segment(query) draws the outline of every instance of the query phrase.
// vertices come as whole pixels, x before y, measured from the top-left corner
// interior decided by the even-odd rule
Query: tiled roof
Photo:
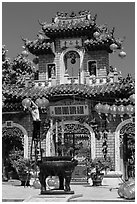
[[[114,103],[119,105],[122,104],[126,105],[131,103],[129,99],[130,95],[134,94],[135,92],[135,81],[133,80],[129,77],[127,77],[127,78],[118,83],[109,83],[102,85],[98,85],[92,86],[81,84],[63,84],[51,87],[37,86],[22,87],[12,86],[3,87],[4,106],[3,110],[7,110],[18,109],[18,110],[22,109],[21,105],[21,101],[25,98],[30,98],[35,101],[38,98],[46,97],[49,101],[56,101],[67,98],[73,98],[81,100],[84,99],[88,99],[95,102],[99,101],[102,102]]]
[[[24,42],[24,44],[26,48],[27,48],[29,52],[36,56],[47,54],[54,54],[53,52],[53,48],[52,43],[49,42],[48,43],[46,39],[41,40],[37,39],[33,41],[27,40],[29,39],[24,39],[25,44]]]
[[[49,100],[53,98],[53,97],[70,96],[72,95],[79,96],[91,99],[92,98],[99,98],[105,100],[106,96],[114,98],[129,98],[127,97],[135,92],[135,86],[133,81],[129,81],[123,80],[122,82],[118,83],[109,83],[102,85],[98,85],[92,86],[81,84],[63,84],[51,87],[37,86],[38,87],[33,86],[29,87],[25,87],[19,88],[15,86],[13,87],[10,86],[4,90],[4,97],[7,98],[22,99],[27,97],[34,98],[43,97],[43,96],[49,99]]]
[[[93,27],[95,24],[95,19],[86,19],[86,17],[84,14],[83,16],[65,17],[58,17],[53,20],[55,21],[49,24],[45,23],[42,25],[42,29],[46,35],[47,36],[51,38],[58,36],[73,36],[82,34],[87,33],[89,34],[89,31],[92,31]]]
[[[106,25],[98,25],[96,24],[96,20],[97,14],[93,17],[91,17],[91,15],[89,11],[84,11],[83,13],[79,12],[81,14],[77,15],[73,13],[69,16],[65,14],[62,13],[58,14],[54,19],[53,17],[52,23],[40,23],[42,27],[42,32],[44,35],[42,40],[40,39],[39,38],[33,41],[25,40],[25,45],[28,50],[33,54],[37,56],[40,55],[45,54],[49,54],[53,53],[52,44],[51,42],[56,40],[54,39],[59,38],[61,39],[66,38],[73,38],[84,37],[83,41],[83,45],[85,49],[85,50],[89,51],[96,50],[107,50],[110,54],[112,51],[109,46],[113,43],[117,45],[117,49],[121,49],[123,39],[116,39],[114,36],[114,28],[110,31],[107,27]],[[47,42],[47,38],[49,38],[48,40]]]

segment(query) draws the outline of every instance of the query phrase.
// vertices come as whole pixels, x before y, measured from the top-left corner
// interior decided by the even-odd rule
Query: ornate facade
[[[17,121],[26,130],[28,137],[27,142],[28,156],[30,151],[31,130],[32,120],[28,112],[24,113],[21,117],[15,113],[23,111],[21,103],[24,98],[30,98],[39,104],[41,118],[42,122],[41,127],[41,132],[43,156],[60,155],[67,155],[71,147],[75,149],[74,154],[78,159],[80,164],[75,173],[74,178],[81,179],[86,179],[86,167],[84,162],[87,158],[104,157],[105,154],[111,158],[113,164],[111,170],[121,172],[124,178],[131,177],[127,174],[131,155],[126,161],[122,152],[124,148],[131,149],[129,143],[129,138],[126,134],[125,128],[129,125],[134,127],[134,123],[132,119],[134,111],[128,109],[128,105],[133,106],[130,108],[134,109],[134,103],[130,101],[130,96],[134,94],[134,80],[129,76],[125,79],[122,78],[120,71],[110,66],[109,59],[110,54],[117,50],[122,58],[122,40],[114,38],[114,27],[111,31],[104,25],[97,25],[96,21],[97,15],[92,17],[90,11],[84,11],[77,15],[73,13],[71,15],[60,13],[59,12],[50,24],[39,22],[42,27],[36,40],[32,41],[27,39],[23,39],[26,50],[35,56],[34,63],[39,67],[33,83],[26,79],[26,86],[18,88],[14,86],[14,90],[10,91],[10,86],[6,97],[7,106],[3,107],[3,122],[7,121],[8,115],[14,114],[11,120]],[[8,99],[7,95],[11,96],[16,107],[12,106],[9,111],[8,105],[11,104]],[[46,99],[50,102],[47,106],[40,101]],[[97,105],[102,103],[102,110],[99,110]],[[124,106],[124,112],[119,109],[120,105]],[[134,137],[134,132],[132,128],[132,140]],[[125,147],[124,138],[127,138]],[[132,150],[132,156],[135,154]],[[105,131],[107,132],[105,137]]]

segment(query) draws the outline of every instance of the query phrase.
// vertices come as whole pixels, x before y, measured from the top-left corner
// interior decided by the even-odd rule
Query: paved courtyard
[[[40,189],[36,189],[33,187],[25,187],[18,185],[14,185],[14,182],[3,182],[2,189],[2,198],[3,202],[52,202],[89,202],[87,201],[96,202],[123,202],[129,202],[129,201],[133,202],[135,200],[127,200],[119,197],[118,192],[117,194],[117,189],[112,186],[106,185],[95,187],[92,186],[88,184],[71,185],[71,190],[74,191],[74,194],[68,195],[40,195]]]

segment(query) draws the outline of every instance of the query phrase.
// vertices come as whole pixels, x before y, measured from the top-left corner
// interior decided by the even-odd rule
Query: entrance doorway
[[[10,178],[11,177],[16,179],[17,178],[18,178],[17,174],[15,170],[12,166],[10,160],[10,154],[16,151],[23,151],[24,149],[24,135],[22,131],[17,127],[11,126],[13,127],[3,127],[2,130],[2,158],[3,180],[6,180]]]
[[[56,148],[56,152],[58,155],[62,155],[62,150],[64,156],[72,156],[78,160],[78,165],[76,166],[74,171],[72,175],[72,181],[87,181],[87,165],[86,167],[87,160],[91,158],[91,139],[90,132],[84,125],[80,124],[64,124],[64,145],[62,145],[62,128],[60,125],[58,128],[58,148]],[[53,138],[55,138],[55,129]],[[62,149],[63,147],[63,151]]]
[[[128,180],[130,178],[135,178],[135,124],[131,123],[129,123],[122,127],[122,129],[120,131],[121,147],[120,145],[121,153],[122,158],[123,156],[124,172],[124,176],[125,180]]]

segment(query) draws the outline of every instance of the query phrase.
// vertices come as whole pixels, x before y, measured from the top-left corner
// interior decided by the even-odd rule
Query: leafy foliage
[[[7,84],[10,83],[11,77],[10,78],[12,71],[11,62],[9,58],[7,58],[7,53],[8,49],[7,51],[4,44],[2,47],[2,82],[3,84]]]
[[[8,49],[7,51],[4,44],[2,47],[2,80],[3,86],[8,85],[6,84],[15,85],[21,86],[19,85],[24,85],[27,76],[31,80],[33,80],[35,69],[35,68],[30,60],[25,58],[22,54],[20,54],[15,58],[14,58],[12,62],[8,57],[7,59],[7,53]]]
[[[101,171],[108,168],[111,169],[112,167],[112,162],[110,157],[108,157],[105,159],[102,157],[97,157],[99,158],[95,158],[92,162],[91,160],[91,168],[96,168],[96,170],[100,172]]]
[[[19,150],[17,151],[12,151],[10,154],[10,161],[12,165],[16,170],[18,174],[26,174],[30,171],[29,170],[31,164],[29,159],[25,159],[23,155],[23,151]]]
[[[96,179],[101,175],[101,171],[108,169],[110,169],[111,171],[112,167],[112,161],[110,157],[107,157],[106,159],[102,157],[98,157],[98,158],[93,159],[95,160],[90,160],[88,163],[88,171],[92,179]],[[95,169],[95,171],[92,170]]]

